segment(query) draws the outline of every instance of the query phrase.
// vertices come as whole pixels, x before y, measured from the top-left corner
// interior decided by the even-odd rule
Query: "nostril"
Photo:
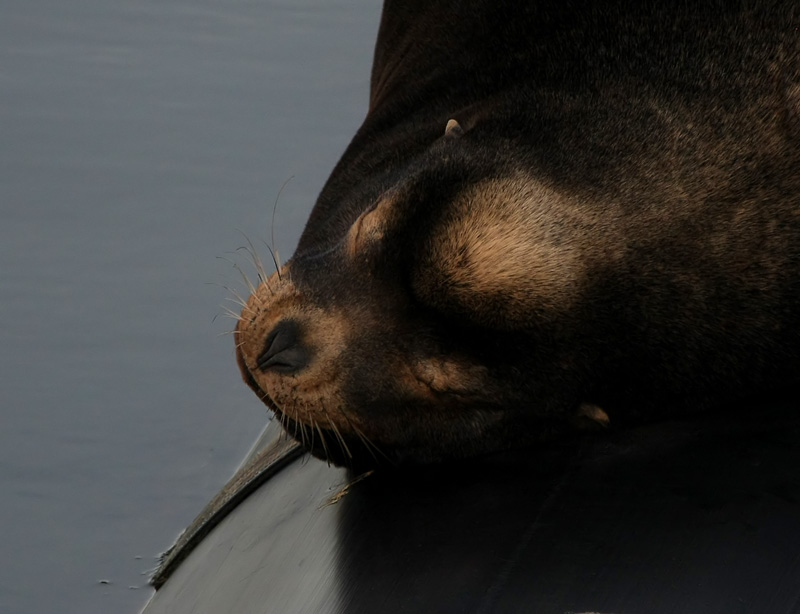
[[[257,365],[262,371],[271,370],[286,373],[298,371],[307,365],[309,360],[308,352],[300,343],[300,330],[297,322],[290,320],[283,320],[277,324],[267,337],[264,352],[257,358]]]

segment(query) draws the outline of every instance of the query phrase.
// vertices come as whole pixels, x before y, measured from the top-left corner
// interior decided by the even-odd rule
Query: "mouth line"
[[[241,348],[237,348],[236,353],[236,358],[244,381],[247,385],[266,406],[272,411],[276,413],[279,417],[283,414],[277,406],[277,405],[267,392],[262,389],[256,380],[251,371],[250,367],[246,363]]]
[[[279,422],[285,434],[299,443],[309,453],[330,463],[351,468],[372,466],[386,462],[393,466],[392,459],[361,435],[346,432],[320,424],[310,424],[292,417],[280,407],[270,395],[259,384],[245,360],[240,347],[236,352],[236,356],[244,382],[274,415]]]
[[[261,388],[248,367],[242,359],[242,373],[246,384],[253,390],[256,395],[274,414],[281,424],[286,433],[303,444],[310,451],[311,446],[307,445],[307,442],[303,441],[299,432],[307,430],[309,436],[315,431],[314,427],[303,422],[292,418],[281,409],[268,393]],[[317,427],[326,433],[330,433],[331,437],[335,436],[333,430],[323,427]]]
[[[255,393],[259,400],[263,402],[268,408],[276,414],[276,417],[281,418],[285,415],[266,391],[262,389],[255,379],[250,370],[246,368],[244,371],[244,376],[245,382]]]

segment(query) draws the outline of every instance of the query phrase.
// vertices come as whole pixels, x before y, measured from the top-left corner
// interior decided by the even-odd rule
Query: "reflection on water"
[[[227,254],[244,243],[238,227],[258,242],[268,237],[273,201],[285,179],[295,176],[279,198],[274,233],[279,252],[290,255],[317,191],[365,113],[369,66],[380,6],[367,0],[283,2],[145,0],[108,3],[97,0],[6,2],[0,24],[0,341],[0,383],[3,393],[0,436],[0,516],[8,562],[0,579],[0,612],[133,612],[147,599],[146,576],[157,556],[225,481],[267,419],[263,408],[238,379],[226,322],[214,319],[227,292],[218,286],[237,282]]]

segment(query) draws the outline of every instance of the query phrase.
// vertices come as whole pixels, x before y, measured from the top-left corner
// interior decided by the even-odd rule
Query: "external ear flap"
[[[457,138],[463,136],[464,132],[458,121],[454,119],[450,119],[446,124],[445,133],[445,138]]]
[[[353,257],[367,246],[381,241],[390,223],[390,215],[393,199],[384,197],[376,206],[360,215],[350,228],[346,237],[346,249],[349,256]]]

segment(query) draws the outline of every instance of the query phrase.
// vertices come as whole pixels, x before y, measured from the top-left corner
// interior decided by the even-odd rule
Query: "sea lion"
[[[387,0],[375,50],[368,115],[319,196],[293,258],[256,289],[243,309],[236,329],[237,359],[245,381],[311,452],[336,464],[364,461],[430,462],[525,446],[565,433],[582,423],[625,424],[695,412],[796,382],[800,355],[800,22],[797,2],[630,2]]]

